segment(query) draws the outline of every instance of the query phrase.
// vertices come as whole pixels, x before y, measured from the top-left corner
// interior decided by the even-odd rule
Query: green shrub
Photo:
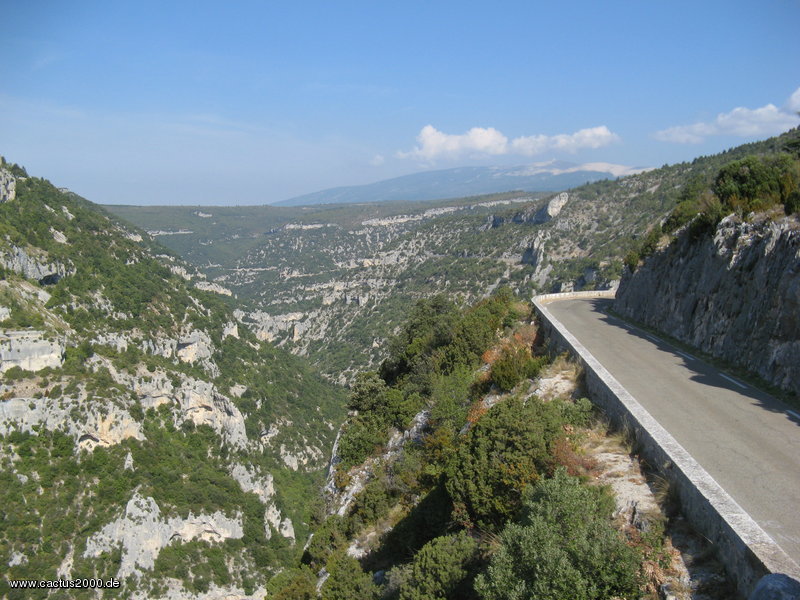
[[[317,596],[316,587],[317,578],[313,572],[309,567],[303,565],[298,568],[287,569],[276,575],[267,584],[268,597],[274,600],[316,600]]]
[[[800,189],[794,189],[788,196],[784,204],[784,210],[787,215],[798,213],[800,213]]]
[[[350,529],[358,530],[365,524],[373,523],[386,516],[391,508],[392,502],[391,496],[387,489],[387,482],[385,477],[380,476],[371,480],[356,497],[350,511]]]
[[[454,518],[464,524],[476,524],[482,527],[495,527],[512,517],[520,506],[522,491],[551,466],[550,447],[563,432],[562,426],[564,422],[561,408],[557,402],[543,402],[533,397],[525,404],[520,398],[510,398],[492,407],[469,431],[459,445],[456,456],[446,471],[446,488],[454,504]]]
[[[400,586],[400,600],[456,599],[460,600],[467,597],[470,591],[477,551],[477,543],[465,530],[457,534],[437,538],[428,543],[414,556],[409,579]]]
[[[751,156],[730,163],[720,170],[713,185],[713,190],[725,207],[741,213],[768,208],[772,204],[785,202],[788,195],[800,184],[800,169],[797,162],[791,156],[785,154],[767,158]]]
[[[332,553],[344,547],[347,541],[344,530],[345,526],[344,519],[337,515],[331,515],[315,533],[309,542],[302,558],[303,563],[309,565],[313,570],[317,571],[325,565]]]
[[[535,377],[543,365],[546,359],[533,357],[529,348],[525,347],[507,347],[503,352],[501,356],[492,364],[491,377],[501,390],[510,391],[524,378]]]
[[[633,249],[628,252],[625,256],[623,260],[623,264],[628,268],[630,272],[634,272],[638,268],[638,264],[640,260],[640,256],[638,250]]]
[[[352,410],[356,410],[360,412],[369,411],[375,411],[381,408],[385,405],[386,383],[374,372],[363,372],[358,374],[352,386],[348,401],[348,408]]]
[[[610,521],[613,499],[601,488],[582,485],[578,479],[568,475],[560,468],[553,479],[543,481],[526,491],[521,521],[507,525],[501,536],[501,546],[492,558],[487,571],[476,578],[475,587],[485,600],[536,598],[544,600],[604,600],[614,598],[638,598],[641,592],[639,578],[641,559],[638,553],[627,545]]]
[[[343,428],[338,447],[338,453],[341,460],[341,468],[347,469],[364,461],[388,441],[388,426],[386,422],[380,415],[373,413],[366,413],[351,419]]]
[[[328,563],[327,568],[330,575],[322,586],[320,591],[322,600],[377,600],[379,595],[377,586],[373,582],[371,576],[363,571],[357,560],[349,556],[341,554],[332,558]]]

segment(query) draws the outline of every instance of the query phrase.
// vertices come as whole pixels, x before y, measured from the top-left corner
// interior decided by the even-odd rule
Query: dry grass
[[[580,477],[593,475],[598,465],[598,461],[593,457],[589,455],[577,452],[572,443],[567,437],[561,437],[555,441],[551,449],[551,453],[555,463],[560,466],[565,467],[570,475]]]
[[[467,421],[471,424],[469,425],[474,425],[480,418],[488,412],[488,408],[482,400],[478,400],[472,403],[467,416]]]
[[[634,444],[632,437],[631,432],[627,426],[624,426],[623,428],[607,432],[608,439],[621,448],[629,455],[633,454]]]
[[[537,339],[538,335],[538,330],[536,326],[532,324],[525,324],[518,327],[513,334],[513,338],[517,343],[529,346],[533,346]]]
[[[577,363],[571,360],[567,353],[562,353],[555,358],[555,359],[547,369],[547,372],[551,377],[556,375],[567,378],[572,381],[577,383],[583,373],[582,367]]]
[[[481,359],[484,364],[492,365],[500,356],[502,352],[502,346],[497,346],[491,348],[487,350],[482,354]]]

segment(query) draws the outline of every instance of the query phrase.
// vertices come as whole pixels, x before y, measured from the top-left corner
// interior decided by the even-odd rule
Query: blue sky
[[[624,2],[302,2],[85,2],[0,0],[0,154],[96,202],[151,204],[251,204],[271,202],[333,186],[365,183],[421,170],[465,165],[520,164],[558,159],[576,162],[602,161],[635,166],[660,166],[773,135],[800,124],[800,0],[701,2],[643,0]]]

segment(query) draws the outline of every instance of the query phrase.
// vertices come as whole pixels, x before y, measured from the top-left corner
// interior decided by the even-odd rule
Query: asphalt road
[[[608,370],[627,390],[705,469],[773,539],[791,557],[800,564],[800,411],[794,411],[768,394],[723,374],[717,369],[657,338],[605,313],[613,301],[605,299],[573,299],[548,303],[547,308]]]

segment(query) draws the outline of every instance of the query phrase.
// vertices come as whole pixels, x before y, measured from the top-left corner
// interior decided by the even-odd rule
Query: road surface
[[[800,411],[794,411],[771,396],[750,386],[644,331],[606,314],[613,301],[606,299],[571,299],[547,303],[546,307],[667,431],[671,434],[773,539],[791,558],[800,564]]]

